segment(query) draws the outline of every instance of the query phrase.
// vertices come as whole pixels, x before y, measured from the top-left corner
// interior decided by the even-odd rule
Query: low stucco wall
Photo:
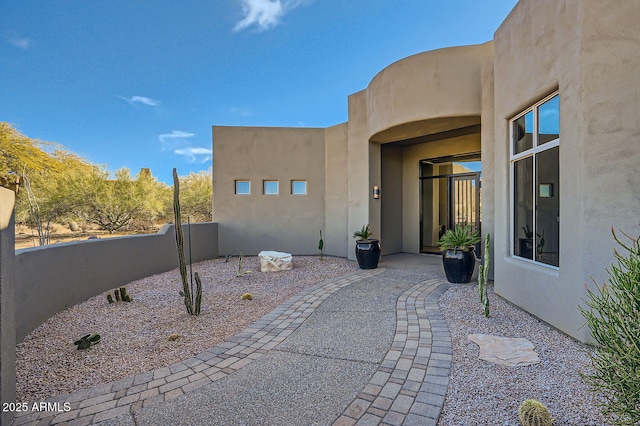
[[[15,365],[16,346],[14,304],[15,286],[14,271],[15,255],[14,251],[15,243],[13,207],[15,202],[14,192],[0,186],[0,401],[7,403],[15,401],[16,388],[15,381],[16,376]],[[0,419],[0,424],[10,424],[13,414],[10,410],[3,410]]]
[[[18,342],[54,314],[108,290],[125,285],[134,280],[175,269],[178,265],[174,226],[165,224],[157,234],[91,240],[25,249],[16,251],[15,274],[17,285],[15,297],[16,315],[16,337]],[[218,258],[218,223],[197,223],[191,225],[191,238],[192,262]],[[187,227],[183,224],[185,254],[189,243]]]

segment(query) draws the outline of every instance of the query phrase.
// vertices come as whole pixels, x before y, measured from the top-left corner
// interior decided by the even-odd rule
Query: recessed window
[[[291,191],[292,195],[306,195],[307,193],[307,182],[303,180],[292,180],[291,187]]]
[[[240,195],[246,195],[250,194],[250,181],[244,180],[236,180],[235,183],[235,194]]]
[[[560,224],[559,155],[560,131],[560,112],[559,95],[556,93],[531,106],[511,121],[511,127],[512,233],[512,255],[552,266],[559,267]]]
[[[278,181],[270,180],[265,180],[264,183],[264,194],[267,195],[277,195],[279,192],[279,183]]]

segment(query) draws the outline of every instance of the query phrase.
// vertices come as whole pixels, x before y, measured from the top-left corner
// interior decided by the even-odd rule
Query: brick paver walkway
[[[416,285],[403,294],[397,301],[397,313],[396,334],[391,348],[371,380],[334,424],[334,426],[367,425],[417,425],[426,426],[435,425],[442,409],[447,388],[452,354],[452,345],[448,328],[437,306],[438,298],[449,286],[440,279],[432,279]]]
[[[147,407],[166,402],[227,376],[268,352],[293,333],[328,296],[353,283],[384,272],[383,268],[359,272],[331,280],[317,288],[293,298],[229,340],[190,359],[114,382],[46,399],[55,410],[18,414],[12,423],[17,426],[27,424],[50,425],[57,424],[86,425],[100,422]],[[437,307],[437,298],[448,286],[441,280],[429,280],[416,285],[401,296],[397,303],[397,328],[392,346],[372,379],[337,421],[335,425],[370,424],[408,424],[435,425],[444,402],[451,360],[451,343],[447,327]],[[71,408],[64,412],[65,404]]]

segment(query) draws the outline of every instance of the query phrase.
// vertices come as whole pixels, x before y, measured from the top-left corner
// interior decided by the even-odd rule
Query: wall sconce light
[[[380,187],[376,185],[377,186],[373,186],[373,198],[375,199],[379,199],[380,197]]]

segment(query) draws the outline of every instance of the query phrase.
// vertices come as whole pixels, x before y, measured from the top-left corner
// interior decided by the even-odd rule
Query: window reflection
[[[556,95],[538,107],[538,145],[539,145],[558,139],[560,131],[559,102],[559,96]]]
[[[533,144],[533,113],[531,110],[530,112],[513,121],[514,154],[516,154],[532,148]]]

